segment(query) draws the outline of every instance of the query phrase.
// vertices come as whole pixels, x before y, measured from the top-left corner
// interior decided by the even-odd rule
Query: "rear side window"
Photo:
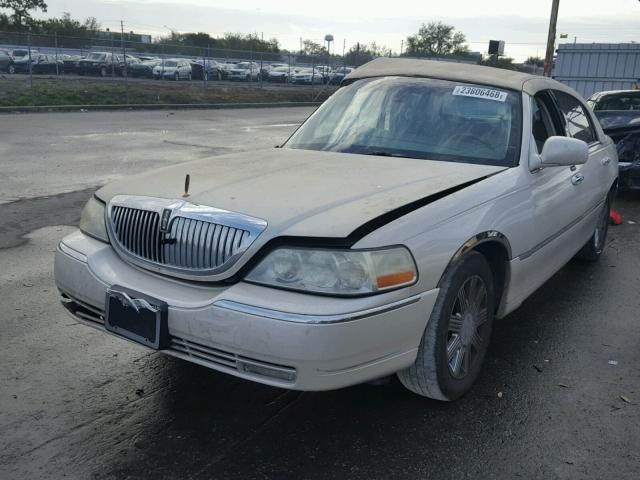
[[[566,131],[568,136],[584,141],[588,144],[595,142],[597,138],[588,116],[584,107],[577,99],[570,95],[556,90],[554,93],[558,106],[562,113],[564,118]]]

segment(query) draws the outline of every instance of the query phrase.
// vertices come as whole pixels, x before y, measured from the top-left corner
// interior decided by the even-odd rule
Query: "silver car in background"
[[[590,262],[599,258],[606,244],[609,206],[616,189],[618,164],[615,148],[577,92],[551,79],[484,67],[406,59],[381,58],[365,65],[348,75],[341,86],[280,148],[203,159],[125,178],[99,189],[83,209],[79,230],[62,239],[55,256],[55,276],[64,306],[79,321],[170,355],[249,380],[289,389],[318,390],[334,389],[395,374],[411,392],[449,402],[466,393],[477,378],[490,341],[493,321],[511,312],[575,255]]]
[[[259,80],[260,72],[260,68],[258,64],[254,62],[240,62],[228,69],[228,80],[236,80],[249,82]]]
[[[175,59],[164,59],[152,69],[153,78],[158,79],[168,79],[178,81],[182,79],[187,80],[192,80],[192,69],[190,61],[185,59],[177,58]]]

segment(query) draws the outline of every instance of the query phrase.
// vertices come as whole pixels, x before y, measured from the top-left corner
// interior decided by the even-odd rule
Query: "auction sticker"
[[[505,102],[508,93],[488,88],[477,87],[463,86],[456,86],[453,91],[453,95],[460,96],[464,96],[492,100],[501,102]]]

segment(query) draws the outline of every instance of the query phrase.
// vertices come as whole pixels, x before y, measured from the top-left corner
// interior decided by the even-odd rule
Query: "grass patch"
[[[333,92],[335,88],[283,85],[254,85],[240,84],[234,85],[227,82],[208,82],[205,87],[202,82],[192,81],[175,82],[131,79],[126,84],[123,78],[109,79],[73,77],[66,78],[44,77],[34,77],[32,89],[28,77],[23,75],[5,75],[0,77],[0,106],[7,107],[17,106],[96,105],[143,104],[255,103],[323,101]]]

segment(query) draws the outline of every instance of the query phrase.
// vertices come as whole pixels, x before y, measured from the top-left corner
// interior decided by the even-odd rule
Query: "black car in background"
[[[195,80],[222,80],[223,76],[221,63],[220,64],[214,60],[208,60],[198,59],[191,62],[192,72],[192,78]]]
[[[31,73],[36,74],[56,74],[63,73],[64,69],[64,65],[62,59],[56,59],[55,55],[37,54],[31,56],[30,60],[28,56],[15,59],[9,67],[9,73],[29,73],[31,65]]]
[[[621,189],[627,189],[640,190],[640,90],[625,90],[623,91],[608,91],[596,93],[589,98],[587,102],[594,111],[605,133],[611,137],[617,146],[619,161],[619,185]]]
[[[125,68],[124,60],[121,55],[115,54],[108,52],[92,52],[83,59],[78,62],[78,73],[81,75],[99,75],[102,77],[106,77],[112,75],[123,75]]]
[[[77,73],[79,69],[79,63],[84,57],[80,55],[70,55],[66,54],[62,56],[63,68],[65,73]]]
[[[136,63],[128,65],[128,69],[129,73],[132,77],[149,78],[153,78],[153,68],[157,65],[161,64],[162,60],[155,58],[157,59],[145,60]]]

